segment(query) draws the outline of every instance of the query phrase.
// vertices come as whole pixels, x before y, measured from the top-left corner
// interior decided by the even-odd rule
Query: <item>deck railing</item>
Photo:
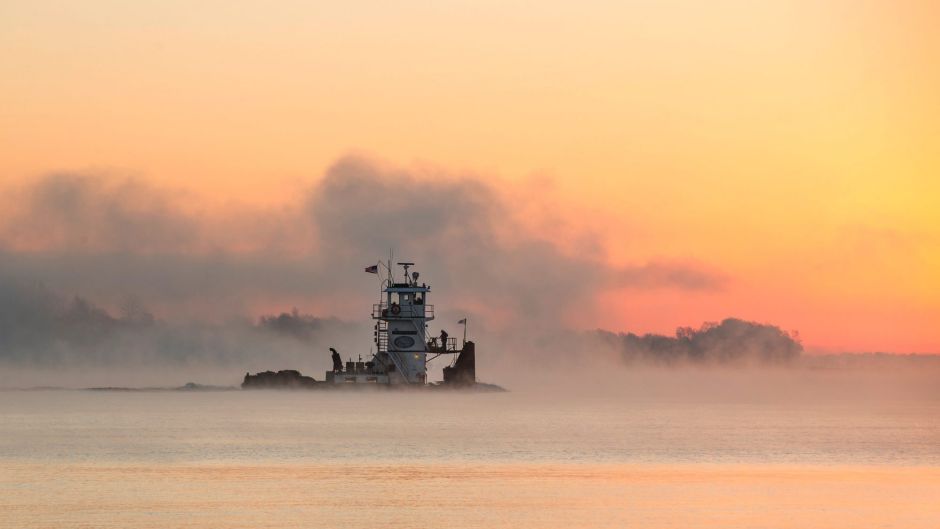
[[[397,305],[391,306],[387,303],[383,302],[378,304],[373,304],[372,317],[376,319],[381,318],[395,319],[396,318],[409,318],[422,317],[428,319],[434,319],[434,306],[429,304],[409,305]],[[397,314],[393,307],[398,307]]]
[[[457,337],[448,337],[445,347],[441,348],[441,342],[439,337],[432,337],[428,342],[428,348],[430,353],[439,353],[460,352],[457,346]]]

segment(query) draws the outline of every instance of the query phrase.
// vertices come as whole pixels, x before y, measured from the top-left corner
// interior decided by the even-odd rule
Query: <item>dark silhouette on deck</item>
[[[343,368],[341,356],[338,353],[334,348],[330,348],[331,353],[331,357],[333,365],[333,372],[341,372]]]
[[[444,384],[450,386],[471,386],[476,384],[475,371],[475,343],[469,340],[464,346],[453,366],[445,367],[443,371]]]

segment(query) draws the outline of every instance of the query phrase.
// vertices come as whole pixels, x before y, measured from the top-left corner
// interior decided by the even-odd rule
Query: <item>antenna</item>
[[[398,262],[397,264],[404,267],[404,279],[407,284],[409,280],[409,267],[414,265],[414,263],[412,262]]]

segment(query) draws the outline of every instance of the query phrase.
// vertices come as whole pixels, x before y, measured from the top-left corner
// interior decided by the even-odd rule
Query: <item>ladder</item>
[[[383,320],[378,320],[376,328],[376,343],[378,352],[388,352],[388,342],[389,338],[388,333],[388,322]]]
[[[403,369],[402,364],[396,352],[392,352],[388,350],[389,337],[388,330],[388,322],[384,320],[378,320],[376,327],[376,337],[375,341],[377,346],[377,353],[386,353],[395,366],[397,371],[405,378],[406,382],[411,382],[408,373]]]

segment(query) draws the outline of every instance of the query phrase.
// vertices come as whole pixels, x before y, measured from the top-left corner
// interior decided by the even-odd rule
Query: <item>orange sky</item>
[[[212,210],[233,201],[261,206],[289,202],[339,156],[356,151],[399,165],[431,164],[522,189],[533,182],[552,181],[552,189],[538,191],[570,225],[599,234],[610,262],[697,262],[728,278],[721,292],[608,292],[599,301],[602,328],[662,331],[732,315],[798,329],[810,349],[940,352],[940,34],[935,30],[940,11],[936,2],[451,2],[120,2],[11,1],[0,4],[0,185],[17,185],[56,169],[128,173],[185,193],[187,199]],[[534,226],[550,239],[552,225]]]

